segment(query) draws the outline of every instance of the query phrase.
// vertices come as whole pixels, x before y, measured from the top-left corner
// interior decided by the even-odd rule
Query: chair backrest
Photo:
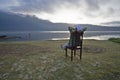
[[[73,31],[75,32],[71,32],[70,36],[69,45],[71,49],[74,49],[78,47],[78,46],[82,46],[83,38],[83,36],[84,32],[80,31]]]

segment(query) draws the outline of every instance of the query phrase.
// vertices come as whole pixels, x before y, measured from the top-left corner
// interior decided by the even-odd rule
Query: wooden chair
[[[80,55],[79,56],[81,61],[82,57],[82,49],[83,37],[83,33],[85,32],[81,32],[75,31],[76,32],[71,32],[70,37],[69,44],[70,46],[65,49],[65,55],[67,58],[67,49],[70,49],[71,51],[71,61],[73,61],[73,56],[77,55],[76,54],[76,50],[80,50]]]

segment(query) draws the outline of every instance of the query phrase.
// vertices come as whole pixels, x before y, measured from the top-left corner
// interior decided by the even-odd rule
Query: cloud
[[[52,10],[52,4],[55,4],[50,1],[52,0],[47,1],[49,0],[21,0],[20,2],[19,0],[20,6],[14,7],[12,7],[13,12],[14,11],[21,12],[34,12],[41,11],[39,12],[43,11],[47,11],[48,12]]]
[[[32,11],[39,12],[48,12],[49,13],[54,12],[54,9],[59,7],[66,6],[74,5],[78,5],[77,1],[78,2],[80,1],[78,0],[20,0],[19,2],[20,6],[15,6],[14,8],[14,5],[11,9],[11,10],[21,12],[19,11],[24,12],[34,12]]]
[[[100,8],[98,1],[99,0],[84,0],[84,6],[86,6],[87,10],[92,11],[99,10]]]
[[[75,21],[79,19],[80,22],[101,22],[114,21],[119,21],[120,19],[120,4],[119,6],[120,0],[0,0],[0,9],[4,10],[8,10],[12,12],[27,14],[39,16],[39,18],[41,18],[50,20],[54,20],[60,18],[60,19],[58,20],[63,20],[60,17],[66,18],[70,18],[68,16],[71,14],[71,17],[76,18],[77,18]],[[62,14],[62,11],[67,13],[66,15]],[[55,18],[54,19],[50,19],[53,18]],[[67,15],[68,13],[69,15]],[[73,11],[75,12],[72,12]],[[61,14],[63,15],[60,15]]]
[[[0,0],[0,10],[7,11],[11,10],[11,7],[16,6],[20,5],[18,4],[20,3],[16,0]]]
[[[97,11],[96,12],[100,9],[100,7],[97,0],[19,0],[19,4],[20,4],[19,6],[15,6],[11,7],[11,10],[15,12],[30,13],[44,13],[42,12],[46,13],[53,14],[53,13],[62,9],[69,9],[67,10],[72,9],[74,9],[81,13],[82,10],[82,13],[87,14],[85,15],[89,17],[90,16],[94,17],[93,16],[96,14],[92,12],[95,11],[93,12]]]

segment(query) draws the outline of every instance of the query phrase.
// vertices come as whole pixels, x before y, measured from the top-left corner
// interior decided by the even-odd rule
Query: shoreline
[[[0,32],[0,36],[4,36],[4,35],[8,37],[2,38],[1,37],[0,41],[39,41],[43,40],[41,41],[46,40],[68,40],[69,38],[69,32],[67,31],[21,31],[11,32],[5,31],[7,32],[2,31],[4,32]],[[120,33],[119,31],[115,32],[117,31],[106,31],[108,32],[104,31],[87,31],[84,33],[84,37],[82,38],[86,39],[90,39],[101,40],[108,40],[108,39],[113,37],[114,38],[120,38]]]
[[[37,39],[35,39],[32,37],[27,38],[29,37],[24,38],[26,37],[17,36],[13,36],[1,35],[0,38],[0,42],[22,42],[26,41],[24,42],[29,41],[47,41],[52,40],[50,41],[63,40],[69,40],[69,36],[68,38],[57,38],[43,39],[39,39],[41,38]],[[120,38],[120,36],[118,35],[100,35],[98,36],[90,36],[88,37],[84,36],[83,39],[86,40],[108,40],[112,38]]]

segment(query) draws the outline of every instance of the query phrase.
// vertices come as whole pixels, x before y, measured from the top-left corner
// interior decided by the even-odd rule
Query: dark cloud
[[[108,20],[120,20],[120,4],[119,6],[120,0],[0,0],[0,11],[1,9],[4,10],[8,10],[12,12],[21,13],[25,14],[36,15],[38,14],[43,16],[44,14],[48,16],[49,16],[49,20],[51,17],[52,19],[54,15],[58,14],[60,14],[56,12],[64,11],[65,10],[69,12],[69,10],[77,12],[78,15],[79,13],[79,17],[77,14],[77,18],[81,20],[83,19],[84,21],[89,20],[91,21],[91,19],[97,19],[98,21],[101,20],[101,21],[103,20],[107,21]],[[85,18],[86,16],[86,20],[84,20]],[[47,19],[47,18],[48,17],[44,18]],[[92,20],[95,21],[97,20]]]
[[[87,8],[87,10],[92,11],[99,10],[100,8],[98,1],[99,0],[85,0],[85,5]]]
[[[0,0],[0,10],[9,11],[11,6],[15,6],[18,5],[17,0]]]
[[[14,6],[10,8],[14,11],[21,12],[35,12],[33,11],[38,12],[43,12],[41,11],[48,12],[54,12],[54,9],[57,7],[65,6],[66,5],[70,5],[68,6],[72,5],[70,6],[76,5],[77,6],[79,1],[81,0],[20,0],[19,3],[21,5],[17,6]]]
[[[98,11],[98,12],[103,9],[103,11],[105,7],[106,10],[109,9],[111,10],[108,12],[111,12],[115,10],[117,9],[115,8],[119,8],[120,10],[120,4],[119,6],[120,0],[108,0],[110,1],[106,0],[0,0],[0,7],[1,7],[5,6],[3,7],[8,8],[11,10],[15,12],[46,12],[50,13],[55,11],[56,8],[67,7],[68,9],[72,7],[74,7],[73,9],[75,8],[79,10],[81,9],[79,8],[83,8],[85,12],[87,12],[91,13],[92,11],[96,11],[94,12]],[[15,2],[19,4],[17,5],[15,5]],[[6,6],[8,7],[5,7]]]
[[[47,11],[52,10],[51,7],[51,2],[48,2],[52,0],[49,0],[47,3],[47,0],[21,0],[20,2],[19,0],[20,6],[18,6],[14,7],[14,5],[11,9],[14,11],[21,12],[30,12],[43,11],[43,10]]]

